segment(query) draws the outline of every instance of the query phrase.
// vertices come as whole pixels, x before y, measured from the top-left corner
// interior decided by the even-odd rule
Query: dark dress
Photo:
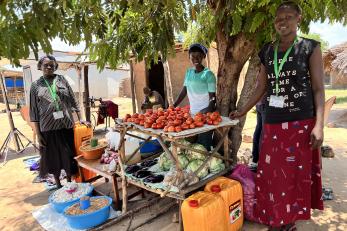
[[[40,164],[40,176],[43,177],[49,174],[60,175],[61,170],[64,169],[68,175],[73,175],[77,173],[77,164],[74,158],[75,154],[74,141],[74,134],[73,129],[74,123],[72,113],[72,111],[77,111],[78,107],[72,90],[66,79],[60,75],[55,75],[58,100],[59,110],[63,111],[64,117],[60,119],[54,119],[53,112],[57,111],[56,106],[43,77],[40,77],[39,79],[32,83],[30,91],[30,118],[32,122],[38,122],[40,126],[40,130],[43,137],[46,142],[46,147],[40,146],[40,153],[41,157]]]

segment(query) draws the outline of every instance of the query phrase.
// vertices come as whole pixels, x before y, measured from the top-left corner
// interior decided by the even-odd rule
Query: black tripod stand
[[[36,145],[22,133],[17,129],[14,125],[12,114],[10,110],[8,101],[7,94],[5,87],[2,73],[0,73],[1,88],[2,90],[4,102],[6,106],[6,111],[7,113],[10,126],[11,129],[6,138],[0,149],[0,157],[4,156],[4,159],[2,164],[3,166],[6,162],[7,158],[9,149],[11,149],[10,146],[11,141],[14,141],[15,146],[15,150],[14,151],[18,154],[22,152],[31,144],[35,147],[34,148],[38,149]],[[26,146],[23,144],[22,139],[23,137],[27,142]]]

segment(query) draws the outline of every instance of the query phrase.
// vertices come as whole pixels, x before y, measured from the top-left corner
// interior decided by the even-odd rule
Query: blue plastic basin
[[[161,150],[162,148],[158,140],[156,139],[149,141],[140,148],[140,152],[141,154],[144,153],[155,153]],[[140,142],[140,146],[143,143],[145,142]]]
[[[52,206],[56,212],[61,213],[63,212],[65,208],[75,203],[75,202],[79,202],[80,198],[75,199],[67,202],[57,203],[59,202],[54,202],[52,198],[53,198],[54,193],[52,193],[49,197],[48,201]],[[90,188],[87,194],[81,196],[81,197],[86,196],[91,196],[94,188],[91,184],[90,187]]]
[[[63,215],[67,218],[68,224],[69,224],[71,228],[78,229],[87,229],[95,227],[103,223],[109,218],[110,212],[110,206],[112,202],[112,198],[105,196],[98,196],[94,197],[90,197],[93,198],[104,198],[108,199],[109,202],[107,206],[91,213],[78,215],[67,215],[66,213],[67,209],[74,205],[65,208],[64,211]]]

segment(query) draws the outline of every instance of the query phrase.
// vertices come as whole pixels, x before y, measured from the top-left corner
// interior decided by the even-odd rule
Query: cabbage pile
[[[185,150],[178,148],[178,159],[181,166],[184,169],[191,172],[195,172],[203,163],[206,160],[207,156],[203,154],[193,151]],[[198,176],[200,179],[207,176],[209,172],[214,173],[220,172],[225,169],[225,164],[224,166],[223,160],[215,157],[212,157],[205,166],[198,174]],[[171,160],[168,155],[164,152],[159,158],[159,166],[161,170],[165,171],[169,171],[173,164]],[[189,146],[194,149],[203,151],[207,151],[203,145],[199,144],[191,144],[183,139],[177,142]],[[170,151],[173,149],[170,147]]]

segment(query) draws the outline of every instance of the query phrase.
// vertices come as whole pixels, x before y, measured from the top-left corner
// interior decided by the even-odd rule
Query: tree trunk
[[[217,109],[223,116],[227,116],[232,111],[236,109],[237,95],[237,86],[242,68],[253,52],[255,48],[255,43],[250,39],[241,33],[235,36],[227,36],[221,28],[217,33],[217,46],[219,62],[219,65],[217,77],[218,81],[217,88]],[[244,121],[240,126],[230,131],[229,135],[231,146],[230,148],[232,155],[230,155],[236,164],[237,159],[236,155],[241,141],[241,133],[244,123]],[[237,136],[239,138],[234,140]],[[246,85],[247,79],[244,85]]]
[[[242,108],[248,101],[255,90],[256,88],[256,83],[257,79],[256,77],[260,69],[260,60],[256,52],[254,52],[249,62],[249,64],[245,79],[244,85],[241,92],[239,100],[237,104],[237,109]],[[232,140],[231,145],[232,155],[231,155],[234,162],[237,161],[237,153],[240,147],[242,140],[242,132],[244,125],[246,121],[246,116],[245,116],[240,119],[240,123],[235,127],[231,130],[230,139]]]

